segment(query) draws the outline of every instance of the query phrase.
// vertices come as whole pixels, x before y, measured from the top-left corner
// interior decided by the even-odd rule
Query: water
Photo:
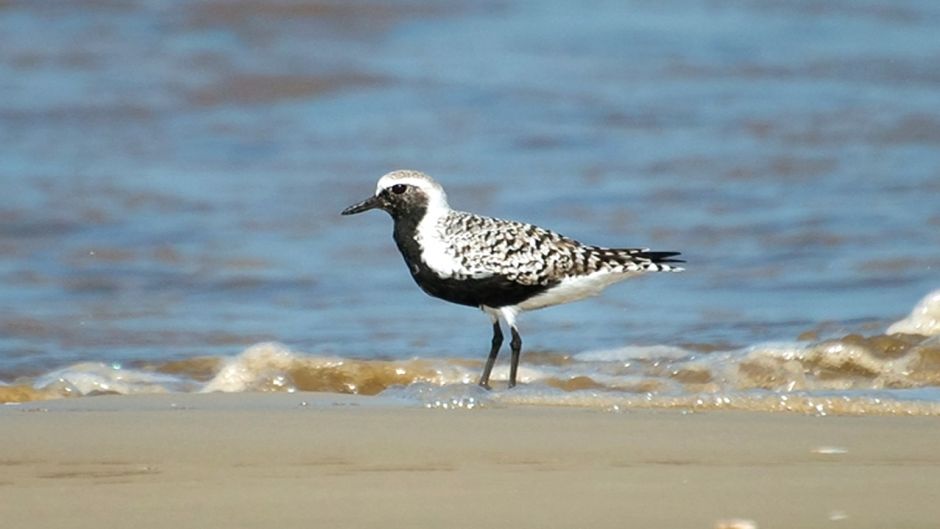
[[[773,2],[756,1],[407,3],[349,2],[50,2],[0,2],[0,379],[5,400],[103,392],[308,389],[408,395],[421,402],[562,401],[627,408],[645,403],[772,402],[762,408],[779,409],[780,398],[846,400],[866,413],[871,398],[930,406],[938,402],[936,342],[922,337],[890,342],[886,330],[940,285],[940,36],[940,7],[931,1]],[[687,273],[649,276],[610,288],[601,298],[523,315],[525,390],[497,397],[469,393],[489,341],[489,323],[481,313],[425,297],[412,283],[390,239],[390,220],[378,213],[340,219],[340,209],[370,194],[379,175],[400,167],[424,170],[444,184],[455,207],[540,224],[589,243],[683,251]],[[219,386],[232,368],[245,374],[242,385]],[[843,345],[855,360],[829,366]]]

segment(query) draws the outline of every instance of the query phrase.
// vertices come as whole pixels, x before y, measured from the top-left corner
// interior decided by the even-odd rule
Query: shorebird
[[[450,302],[480,308],[491,318],[493,333],[491,347],[478,385],[490,390],[489,378],[503,341],[500,319],[509,327],[511,334],[510,388],[515,387],[522,342],[516,323],[517,316],[522,312],[574,301],[598,294],[609,285],[646,272],[679,272],[679,252],[659,251],[637,248],[608,248],[588,245],[534,225],[487,217],[451,209],[443,187],[425,173],[398,169],[379,178],[374,195],[343,210],[341,215],[351,215],[378,208],[390,214],[394,222],[393,237],[415,282],[427,294]]]

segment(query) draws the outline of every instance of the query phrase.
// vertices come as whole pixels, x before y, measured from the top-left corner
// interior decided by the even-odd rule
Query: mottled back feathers
[[[534,225],[486,217],[459,211],[450,211],[436,222],[435,229],[445,247],[445,251],[460,265],[457,274],[468,277],[481,277],[489,275],[500,275],[512,281],[527,285],[546,285],[560,281],[566,277],[590,275],[597,272],[623,273],[653,271],[676,271],[681,269],[668,263],[678,262],[669,258],[678,254],[671,252],[650,252],[644,249],[613,249],[584,245],[572,239]]]

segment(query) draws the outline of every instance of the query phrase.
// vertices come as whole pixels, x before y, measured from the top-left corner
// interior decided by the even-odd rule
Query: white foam
[[[766,344],[747,348],[745,356],[731,365],[740,375],[736,380],[737,389],[750,389],[759,388],[783,391],[798,391],[870,389],[879,389],[908,386],[910,364],[915,358],[911,356],[896,359],[880,357],[864,346],[840,341],[825,341],[811,344],[791,343]]]
[[[752,358],[762,356],[773,358],[783,361],[796,360],[802,359],[805,353],[806,345],[801,343],[791,342],[766,342],[747,347],[739,351],[747,358]]]
[[[201,388],[200,392],[241,392],[250,390],[256,386],[258,379],[273,372],[283,373],[299,358],[285,345],[274,342],[266,342],[253,345],[237,356],[228,359],[216,375]],[[272,374],[272,380],[277,380],[278,375]]]
[[[438,385],[474,383],[476,375],[466,368],[449,362],[412,360],[389,361],[373,360],[356,360],[347,358],[312,356],[294,351],[282,344],[274,342],[255,344],[238,355],[226,360],[216,375],[201,388],[200,392],[293,391],[298,389],[291,377],[291,371],[315,371],[321,369],[346,369],[349,376],[345,389],[351,393],[358,393],[360,389],[357,385],[369,378],[370,368],[382,367],[403,375],[413,370],[421,371],[411,383],[419,381]],[[538,378],[537,374],[527,370],[520,370],[521,379]],[[498,379],[503,370],[496,370],[494,379]],[[505,372],[508,379],[508,367]]]
[[[163,393],[186,390],[187,383],[174,376],[131,369],[125,369],[116,364],[93,363],[89,362],[76,364],[44,375],[35,381],[34,387],[45,389],[55,389],[64,394],[85,395],[96,393],[115,393],[128,395],[133,394]]]
[[[887,334],[905,333],[906,334],[917,334],[927,336],[940,335],[940,290],[935,290],[923,298],[915,307],[907,317],[889,326],[887,330]]]
[[[652,346],[629,346],[611,349],[591,350],[576,354],[574,358],[580,361],[593,362],[621,362],[635,360],[676,360],[693,356],[692,352],[678,347],[663,345],[654,345]]]
[[[101,393],[131,394],[181,392],[320,391],[392,395],[421,405],[446,408],[471,408],[489,404],[528,404],[590,407],[603,409],[672,408],[693,411],[715,409],[749,409],[826,414],[940,414],[935,351],[940,341],[940,289],[925,297],[908,318],[890,327],[890,333],[907,324],[915,326],[919,334],[935,333],[927,338],[850,337],[812,342],[769,342],[729,351],[697,352],[669,345],[635,346],[583,351],[570,357],[549,353],[524,357],[517,376],[522,386],[511,391],[504,391],[510,368],[504,355],[492,373],[495,392],[482,394],[476,384],[483,358],[421,358],[382,360],[321,356],[295,351],[280,343],[259,343],[230,358],[218,359],[218,372],[205,384],[192,377],[203,372],[200,362],[193,373],[176,375],[154,372],[161,368],[131,369],[104,363],[80,363],[25,382],[51,396],[85,395]]]

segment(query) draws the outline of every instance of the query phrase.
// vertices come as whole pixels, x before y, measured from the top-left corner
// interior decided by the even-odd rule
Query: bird
[[[653,251],[643,248],[610,248],[588,245],[535,225],[484,216],[452,209],[442,186],[425,173],[413,170],[395,170],[382,176],[378,181],[373,195],[344,209],[340,215],[352,215],[375,209],[385,210],[393,219],[393,238],[415,282],[428,295],[454,303],[479,308],[489,316],[493,333],[489,352],[478,385],[488,390],[490,376],[504,339],[500,319],[509,327],[511,355],[508,388],[515,388],[522,344],[516,318],[523,312],[575,301],[596,295],[610,285],[646,272],[681,272],[679,251]]]

